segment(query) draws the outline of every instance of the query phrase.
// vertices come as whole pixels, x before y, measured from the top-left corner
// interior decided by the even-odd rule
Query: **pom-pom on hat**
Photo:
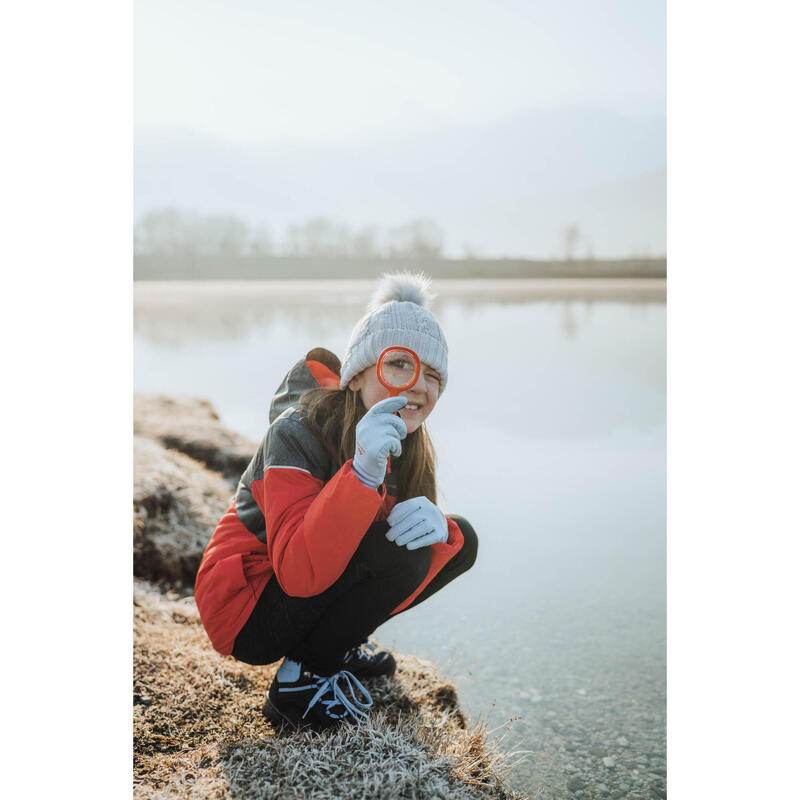
[[[429,292],[430,278],[421,273],[400,272],[382,275],[379,284],[370,301],[367,314],[361,318],[352,331],[340,372],[341,377],[340,388],[346,388],[350,380],[365,368],[376,364],[380,354],[386,347],[398,345],[411,348],[417,353],[421,361],[437,370],[441,378],[439,395],[443,392],[447,381],[447,369],[448,349],[443,331],[428,307],[435,296]]]

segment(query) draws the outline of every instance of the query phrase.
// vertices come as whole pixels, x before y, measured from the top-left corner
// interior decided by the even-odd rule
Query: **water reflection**
[[[254,327],[278,326],[291,322],[322,338],[334,327],[353,323],[363,312],[374,285],[371,281],[276,281],[220,282],[143,282],[135,284],[134,295],[135,309],[134,332],[157,344],[176,347],[201,339],[210,341],[245,337]],[[560,303],[563,310],[563,331],[570,336],[576,332],[581,320],[588,317],[593,303],[613,301],[638,305],[664,302],[665,281],[566,281],[550,280],[464,281],[436,281],[435,288],[438,295],[432,310],[438,315],[449,306],[456,305],[466,311],[485,307],[489,303],[504,306],[548,301]]]

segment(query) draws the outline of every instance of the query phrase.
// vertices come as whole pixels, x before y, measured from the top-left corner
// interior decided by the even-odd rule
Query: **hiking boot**
[[[393,675],[396,669],[396,662],[394,656],[388,651],[378,650],[375,644],[369,642],[365,642],[348,651],[343,658],[343,666],[354,674],[360,677],[370,677],[386,675]]]
[[[319,675],[307,669],[302,664],[285,658],[269,690],[262,712],[270,721],[277,725],[289,724],[296,728],[307,726],[320,729],[332,728],[345,721],[354,722],[366,717],[366,712],[372,705],[372,698],[364,687],[352,673],[346,670],[341,670],[329,676]]]

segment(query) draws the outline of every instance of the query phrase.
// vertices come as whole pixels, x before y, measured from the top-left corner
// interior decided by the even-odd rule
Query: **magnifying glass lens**
[[[381,368],[384,380],[388,384],[393,387],[404,388],[408,388],[413,382],[415,370],[415,364],[413,359],[408,353],[401,350],[394,350],[386,353],[383,357],[381,363]]]

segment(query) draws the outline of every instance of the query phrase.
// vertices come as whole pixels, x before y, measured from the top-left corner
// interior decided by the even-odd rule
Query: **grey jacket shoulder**
[[[284,467],[300,469],[310,473],[314,477],[325,482],[330,478],[331,459],[323,444],[300,415],[296,406],[289,406],[271,423],[263,443],[263,468]]]

